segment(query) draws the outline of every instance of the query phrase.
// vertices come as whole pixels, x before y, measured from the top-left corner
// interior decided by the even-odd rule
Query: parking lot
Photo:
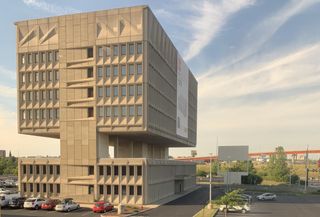
[[[277,201],[257,201],[255,200],[251,206],[251,211],[245,214],[239,213],[228,213],[230,217],[234,216],[251,217],[311,217],[320,217],[320,196],[314,195],[302,195],[298,196],[290,195],[278,195]],[[221,211],[216,217],[223,217],[224,215]]]
[[[28,217],[32,216],[37,217],[60,217],[64,216],[69,217],[77,217],[81,216],[90,217],[100,217],[101,214],[97,213],[93,213],[89,208],[80,208],[80,209],[69,212],[58,212],[54,211],[36,210],[16,209],[5,208],[1,210],[2,216],[0,217]]]

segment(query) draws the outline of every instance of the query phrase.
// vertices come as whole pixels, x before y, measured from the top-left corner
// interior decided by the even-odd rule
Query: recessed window
[[[53,90],[49,90],[48,93],[48,99],[51,100],[53,99]]]
[[[33,94],[34,101],[37,102],[39,99],[39,92],[38,91],[34,91]]]
[[[23,65],[25,64],[25,55],[24,54],[20,54],[20,64]]]
[[[98,93],[98,97],[103,97],[103,87],[98,87],[97,90]]]
[[[111,56],[111,50],[110,46],[107,46],[106,49],[106,56]]]
[[[21,99],[22,101],[26,101],[26,94],[27,93],[23,92],[21,94]]]
[[[118,171],[119,173],[118,169],[118,166],[114,166],[114,176],[118,176]]]
[[[49,119],[53,119],[53,109],[48,109],[47,112],[48,110],[48,115]]]
[[[134,116],[134,107],[135,106],[131,105],[129,107],[129,116]]]
[[[122,170],[122,176],[126,176],[126,166],[121,166]]]
[[[33,192],[33,183],[31,183],[29,184],[30,192]]]
[[[113,67],[113,76],[118,76],[118,67],[119,66],[115,65]]]
[[[106,97],[110,97],[110,91],[111,93],[110,88],[110,86],[106,86],[105,89],[106,87]]]
[[[27,56],[27,62],[28,64],[32,64],[32,55],[30,52]]]
[[[98,78],[102,78],[103,76],[103,68],[102,67],[98,67],[97,70],[97,76]]]
[[[98,57],[103,57],[103,48],[102,47],[98,47]]]
[[[36,171],[37,176],[39,173],[40,175],[40,169],[39,165],[35,165]]]
[[[87,97],[89,98],[93,97],[93,88],[88,88],[87,91]]]
[[[118,195],[119,194],[118,190],[119,190],[117,185],[114,185],[114,195]]]
[[[59,81],[59,71],[55,70],[54,73],[54,79],[55,81]]]
[[[40,112],[40,117],[42,120],[46,119],[46,116],[45,109],[41,109]]]
[[[59,89],[55,89],[54,92],[54,99],[57,100],[59,99]]]
[[[28,83],[32,83],[32,73],[30,71],[27,75]]]
[[[137,108],[137,116],[142,116],[142,105],[138,105]]]
[[[111,73],[111,67],[110,66],[106,66],[106,78],[110,77]]]
[[[59,53],[60,52],[56,51],[54,53],[54,60],[55,62],[59,61]]]
[[[94,117],[94,111],[93,107],[91,107],[87,109],[88,117]]]
[[[29,174],[33,174],[33,165],[29,165]]]
[[[52,81],[52,77],[53,73],[52,71],[48,71],[47,73],[48,77],[48,81]]]
[[[60,165],[57,165],[56,168],[56,174],[59,175],[60,175]]]
[[[113,56],[118,56],[119,54],[118,45],[114,45],[113,48]]]
[[[121,191],[122,195],[126,195],[126,185],[122,185],[122,187]]]
[[[40,111],[39,110],[35,110],[35,119],[38,120],[40,119]]]
[[[121,116],[124,117],[126,116],[126,106],[121,106]]]
[[[114,106],[113,109],[113,115],[114,117],[118,117],[119,115],[118,106]]]
[[[46,191],[47,184],[42,184],[42,190],[45,194],[47,190]]]
[[[137,43],[137,54],[142,54],[143,50],[142,52],[142,43]]]
[[[87,58],[92,58],[93,56],[93,48],[91,47],[89,48],[87,48]]]
[[[45,52],[41,52],[40,55],[40,61],[41,63],[45,63],[46,61],[46,53]]]
[[[104,111],[103,107],[99,107],[101,106],[97,107],[98,117],[103,117],[104,115]]]
[[[34,63],[38,63],[39,61],[39,54],[38,53],[34,53]]]
[[[48,59],[47,57],[49,63],[53,62],[53,56],[52,52],[48,52],[48,57],[47,55]]]
[[[26,77],[24,72],[23,74],[22,72],[21,77],[21,83],[25,83],[26,82],[26,78],[24,77]]]
[[[89,195],[94,194],[94,186],[93,185],[89,185],[88,188],[88,193]]]
[[[54,111],[54,119],[59,119],[59,109],[56,108],[52,111]]]
[[[126,76],[126,65],[121,65],[121,76]]]
[[[142,74],[142,64],[137,64],[137,74]]]
[[[34,72],[34,81],[37,82],[39,81],[39,73],[38,72]]]
[[[107,176],[110,176],[111,174],[111,166],[107,166],[106,170],[107,169],[106,173],[107,171]]]
[[[129,174],[130,176],[134,176],[134,166],[129,166]]]
[[[142,176],[142,166],[137,166],[137,174],[138,176]]]
[[[41,90],[40,92],[40,96],[42,101],[46,100],[46,94],[44,90]]]
[[[129,54],[132,55],[134,54],[134,44],[129,44]]]
[[[53,184],[49,184],[49,187],[50,193],[53,193]]]
[[[111,195],[111,185],[107,185],[106,188],[107,186],[107,194],[110,195]]]
[[[118,86],[113,86],[113,96],[116,97],[118,96]]]
[[[121,55],[126,55],[126,45],[121,45]]]
[[[134,75],[134,65],[133,64],[129,64],[129,75]]]
[[[123,85],[121,87],[121,96],[126,96],[126,87],[127,86]]]
[[[129,85],[129,96],[134,96],[134,85]]]
[[[87,69],[87,78],[92,78],[93,76],[93,68],[91,67]]]
[[[56,193],[58,193],[59,195],[60,191],[60,184],[57,184],[56,187]]]
[[[142,186],[137,186],[137,195],[140,195],[138,196],[142,195]]]
[[[104,194],[104,190],[103,185],[99,185],[99,191],[100,195],[103,195]]]
[[[46,171],[46,165],[43,165],[42,168],[42,174],[46,175],[44,174],[48,173]]]
[[[143,95],[142,94],[142,90],[143,92],[142,87],[142,85],[140,84],[141,85],[137,85],[137,96]]]
[[[88,175],[94,175],[94,166],[89,166],[88,169]]]
[[[106,105],[105,110],[106,117],[110,117],[111,115],[111,109],[108,105],[107,107]]]
[[[41,81],[44,82],[46,81],[46,73],[44,72],[40,72],[41,74]]]
[[[99,175],[102,176],[104,175],[104,167],[103,166],[99,166]]]
[[[134,195],[134,186],[130,185],[129,188],[129,195]]]
[[[24,174],[28,173],[26,171],[26,165],[24,165],[22,166],[23,170],[23,174]]]

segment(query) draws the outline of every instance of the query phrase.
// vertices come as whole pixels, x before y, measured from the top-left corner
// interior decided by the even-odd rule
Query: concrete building
[[[196,146],[197,126],[197,81],[182,59],[171,41],[147,5],[138,7],[123,8],[16,22],[17,33],[18,125],[19,133],[60,139],[60,158],[19,158],[19,189],[25,196],[71,197],[80,202],[92,202],[96,200],[107,200],[113,203],[138,204],[149,204],[171,195],[185,191],[195,186],[195,163],[168,160],[168,147],[192,147]]]
[[[2,158],[6,157],[6,151],[4,150],[0,150],[0,157]]]

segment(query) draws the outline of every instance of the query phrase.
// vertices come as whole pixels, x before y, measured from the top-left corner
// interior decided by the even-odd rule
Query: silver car
[[[67,200],[63,200],[63,201],[55,206],[55,209],[56,211],[69,212],[80,208],[80,205],[79,204],[74,202],[71,200],[65,201]]]

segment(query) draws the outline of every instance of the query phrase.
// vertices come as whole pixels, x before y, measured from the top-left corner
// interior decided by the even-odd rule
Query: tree
[[[217,175],[218,171],[219,164],[218,161],[212,161],[212,166],[211,164],[212,169],[211,167],[212,171],[211,169],[212,175]]]
[[[267,166],[267,172],[269,177],[275,181],[284,182],[288,181],[288,179],[290,171],[287,164],[286,160],[286,155],[283,147],[280,146],[275,149],[275,153],[271,156]]]
[[[240,189],[236,189],[238,190],[234,190],[230,192],[229,192],[222,196],[217,200],[214,202],[218,205],[222,205],[224,207],[224,211],[225,217],[227,217],[228,207],[232,206],[243,205],[245,203],[244,200],[240,199],[242,198],[238,195],[244,191]]]

